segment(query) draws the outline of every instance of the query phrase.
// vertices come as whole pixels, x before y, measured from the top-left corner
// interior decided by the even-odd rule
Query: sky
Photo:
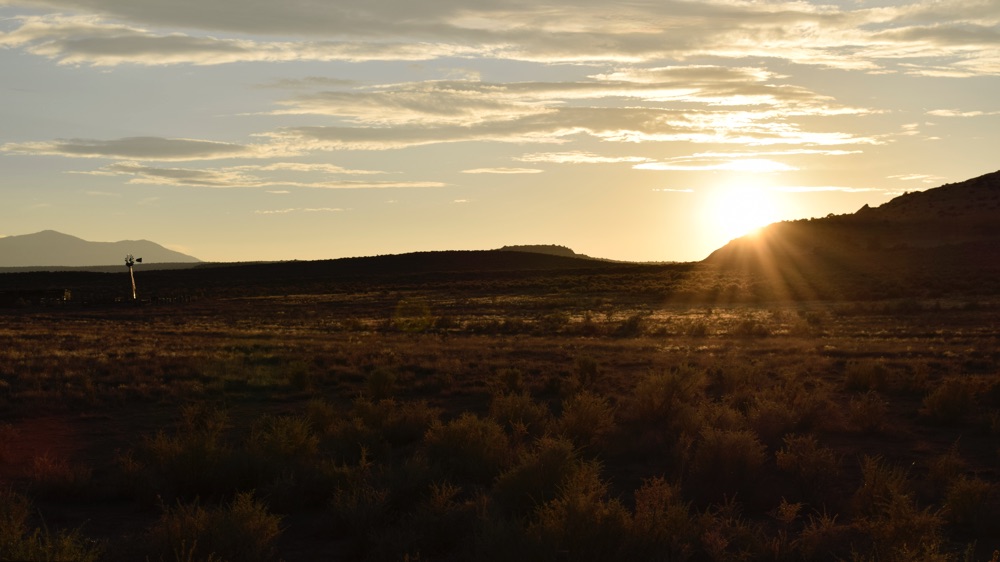
[[[480,250],[520,244],[559,244],[591,256],[631,261],[694,261],[763,223],[853,212],[900,195],[1000,170],[1000,2],[993,0],[676,1],[354,0],[0,0],[0,237],[53,229],[92,241],[149,240],[207,261],[306,260],[437,250]]]

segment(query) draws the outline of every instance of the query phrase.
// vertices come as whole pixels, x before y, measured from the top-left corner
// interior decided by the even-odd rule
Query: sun
[[[707,197],[703,211],[705,224],[711,231],[711,237],[726,242],[754,232],[767,225],[780,220],[778,205],[772,190],[753,182],[734,182],[717,188]]]

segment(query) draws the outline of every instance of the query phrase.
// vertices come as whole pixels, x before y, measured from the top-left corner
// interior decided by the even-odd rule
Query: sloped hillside
[[[772,224],[756,235],[737,239],[710,255],[704,262],[725,271],[739,271],[749,273],[763,280],[762,296],[802,298],[881,298],[898,296],[939,297],[954,294],[1000,294],[1000,171],[963,182],[903,195],[875,208],[865,207],[853,214]]]

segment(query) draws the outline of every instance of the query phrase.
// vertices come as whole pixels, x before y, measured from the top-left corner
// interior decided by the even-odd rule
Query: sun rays
[[[702,211],[702,217],[707,229],[711,232],[711,236],[724,242],[752,233],[769,224],[780,220],[780,201],[773,190],[756,180],[737,180],[722,185],[715,189],[706,197]]]

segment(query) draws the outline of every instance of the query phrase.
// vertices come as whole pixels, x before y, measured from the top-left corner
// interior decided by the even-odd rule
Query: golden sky
[[[94,241],[147,239],[210,261],[316,259],[448,249],[486,249],[515,244],[561,244],[592,256],[639,261],[697,261],[735,236],[771,221],[853,212],[865,204],[876,206],[897,195],[1000,170],[1000,3],[995,0],[689,1],[664,0],[625,2],[559,1],[267,0],[0,0],[0,236],[51,229]]]

